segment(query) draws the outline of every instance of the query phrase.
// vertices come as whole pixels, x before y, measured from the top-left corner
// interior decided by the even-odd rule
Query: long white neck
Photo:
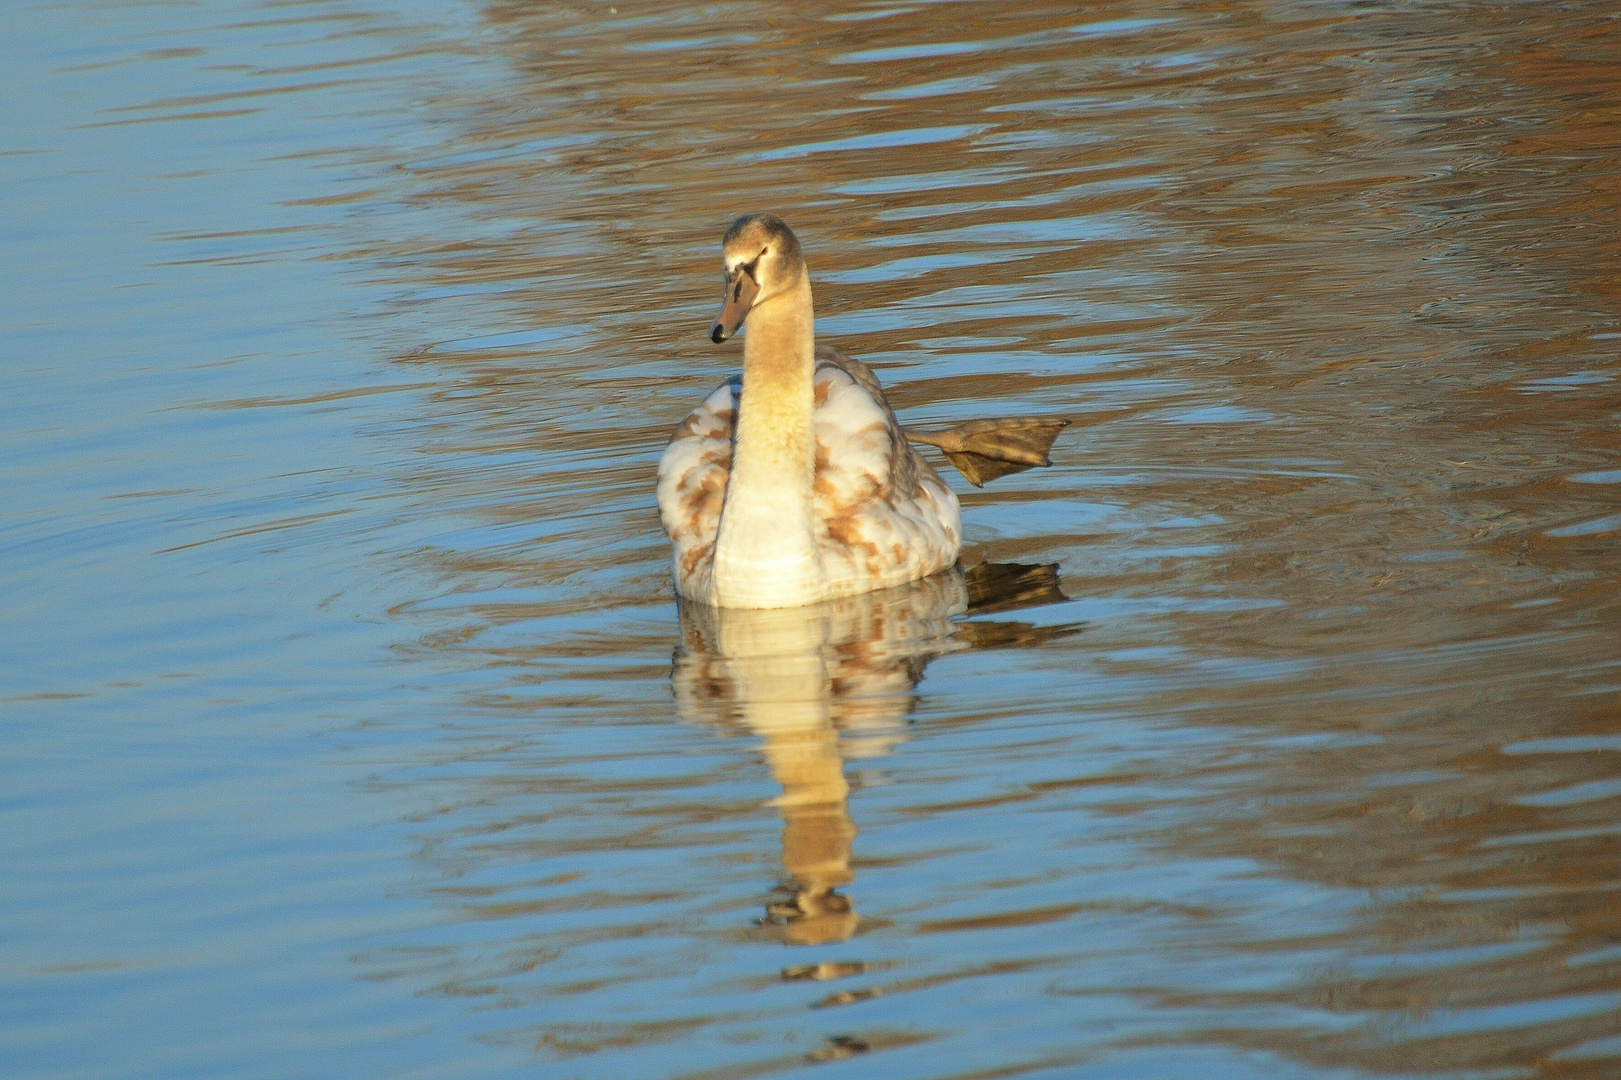
[[[813,429],[814,332],[812,295],[804,277],[795,287],[756,305],[749,313],[745,333],[743,388],[730,473],[714,553],[713,601],[724,606],[755,607],[791,606],[821,600],[825,582],[814,531],[815,439]]]

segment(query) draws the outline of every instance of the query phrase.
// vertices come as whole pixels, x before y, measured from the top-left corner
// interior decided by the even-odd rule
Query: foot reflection
[[[952,617],[1063,601],[1055,567],[981,564],[965,574],[957,569],[897,588],[802,608],[767,610],[723,609],[680,603],[681,637],[672,678],[678,708],[687,720],[742,727],[764,740],[763,754],[783,793],[775,800],[784,820],[781,858],[788,880],[785,897],[767,906],[767,919],[790,944],[822,944],[846,940],[856,932],[860,917],[839,889],[852,883],[851,848],[857,831],[849,813],[844,760],[884,755],[905,738],[905,718],[916,702],[914,691],[929,660],[944,653],[978,647],[1034,644],[1076,629],[1005,622],[952,622]]]

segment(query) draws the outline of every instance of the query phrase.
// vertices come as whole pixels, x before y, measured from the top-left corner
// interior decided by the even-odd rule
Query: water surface
[[[1619,389],[1621,28],[1609,4],[1329,4],[683,4],[222,2],[217,4],[30,3],[4,15],[4,451],[0,1055],[22,1077],[359,1076],[757,1077],[805,1069],[872,1077],[1610,1077],[1621,1067],[1621,393]],[[766,208],[788,217],[806,246],[823,337],[878,368],[908,423],[1027,413],[1072,419],[1053,464],[963,494],[968,572],[791,616],[678,608],[653,501],[653,470],[672,424],[740,362],[704,335],[719,294],[718,236],[733,215]]]

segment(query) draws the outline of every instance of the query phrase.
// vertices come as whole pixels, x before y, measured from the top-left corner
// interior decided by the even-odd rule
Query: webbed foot
[[[1050,450],[1059,433],[1071,422],[1065,418],[1011,417],[968,421],[941,430],[902,429],[908,441],[938,447],[971,484],[979,488],[990,480],[1031,468],[1051,465]]]

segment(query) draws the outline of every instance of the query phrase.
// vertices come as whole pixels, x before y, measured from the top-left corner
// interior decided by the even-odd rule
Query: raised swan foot
[[[909,441],[939,448],[970,483],[979,488],[990,480],[1031,468],[1051,465],[1050,449],[1059,433],[1071,422],[1066,419],[1011,417],[968,421],[945,429],[929,430],[906,427],[902,432]]]

